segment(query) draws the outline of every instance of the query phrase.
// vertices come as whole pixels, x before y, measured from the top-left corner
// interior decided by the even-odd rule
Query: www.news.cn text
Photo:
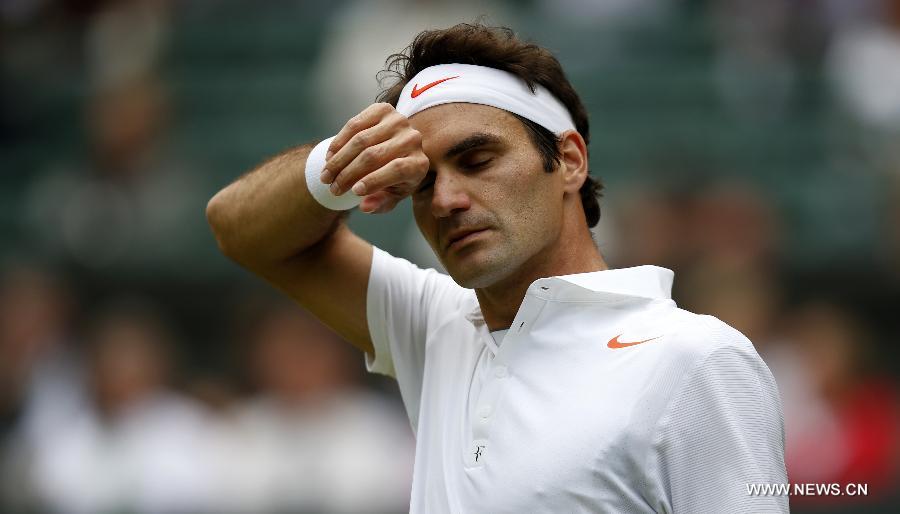
[[[845,484],[833,483],[758,483],[754,484],[746,484],[748,496],[864,496],[868,495],[868,484],[849,483]]]

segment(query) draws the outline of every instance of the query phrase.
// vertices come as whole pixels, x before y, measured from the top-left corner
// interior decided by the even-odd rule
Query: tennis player
[[[787,497],[749,496],[748,483],[785,483],[782,412],[774,379],[748,339],[718,319],[680,310],[670,298],[673,272],[653,265],[609,270],[588,230],[598,222],[600,184],[588,175],[588,121],[584,107],[556,59],[547,50],[519,39],[506,29],[464,24],[420,33],[406,51],[388,61],[400,79],[331,138],[284,152],[222,190],[210,202],[206,213],[223,252],[293,298],[364,352],[368,370],[396,377],[417,441],[411,513],[733,513],[788,512]],[[372,246],[346,228],[344,211],[358,205],[364,213],[386,212],[409,195],[416,223],[450,276],[423,269]]]

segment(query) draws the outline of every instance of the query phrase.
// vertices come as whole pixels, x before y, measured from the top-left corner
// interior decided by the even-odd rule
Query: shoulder
[[[697,314],[678,308],[672,313],[669,323],[670,327],[666,337],[667,360],[669,365],[677,366],[689,372],[694,368],[727,358],[750,365],[765,365],[756,350],[752,342],[741,332],[714,316]]]
[[[653,364],[649,379],[653,382],[653,388],[661,395],[655,400],[660,416],[667,410],[684,408],[684,401],[711,408],[723,408],[733,404],[736,397],[746,397],[755,402],[767,405],[767,409],[780,408],[780,397],[773,375],[748,338],[739,331],[714,316],[696,314],[675,308],[664,325],[666,330],[659,346],[660,351]]]
[[[451,277],[432,268],[422,268],[404,258],[395,256],[377,247],[373,247],[373,255],[371,269],[370,281],[408,282],[427,287],[432,291],[444,290],[459,291],[466,291],[462,287],[455,283]]]
[[[474,291],[459,286],[450,276],[431,268],[422,269],[408,260],[394,256],[376,247],[374,251],[368,293],[368,304],[387,308],[398,308],[404,311],[416,310],[426,312],[429,318],[436,316],[443,317],[448,313],[470,305],[475,296]]]
[[[673,378],[659,426],[692,427],[702,417],[704,426],[713,427],[718,419],[730,419],[732,423],[758,426],[767,425],[768,434],[777,439],[782,422],[780,395],[773,375],[748,338],[742,333],[716,317],[681,311],[683,320],[672,334],[669,347],[669,359],[661,364],[663,374]]]

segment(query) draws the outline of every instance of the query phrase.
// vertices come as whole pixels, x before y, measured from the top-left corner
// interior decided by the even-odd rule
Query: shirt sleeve
[[[705,356],[687,375],[660,420],[654,446],[666,505],[662,510],[677,513],[710,512],[749,513],[789,513],[787,496],[750,495],[749,484],[787,484],[784,460],[784,437],[783,418],[778,391],[770,370],[745,338],[743,343],[720,346]]]
[[[376,247],[373,253],[372,263],[367,292],[367,322],[374,349],[374,355],[366,354],[365,359],[368,371],[393,377],[397,380],[404,403],[414,429],[416,428],[422,384],[428,334],[445,319],[457,313],[471,295],[473,291],[461,287],[448,276],[431,269],[423,270],[406,260],[392,256]]]

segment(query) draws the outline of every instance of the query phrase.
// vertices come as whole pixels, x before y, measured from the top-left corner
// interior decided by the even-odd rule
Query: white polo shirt
[[[376,354],[365,359],[368,370],[396,377],[417,441],[411,504],[411,513],[693,513],[788,512],[787,497],[748,496],[747,483],[786,483],[782,413],[777,388],[768,369],[745,336],[714,317],[698,315],[677,308],[670,296],[673,273],[665,268],[646,266],[540,279],[531,284],[511,326],[498,347],[486,327],[474,291],[460,287],[452,279],[433,270],[424,270],[375,248],[367,296],[368,325]]]

